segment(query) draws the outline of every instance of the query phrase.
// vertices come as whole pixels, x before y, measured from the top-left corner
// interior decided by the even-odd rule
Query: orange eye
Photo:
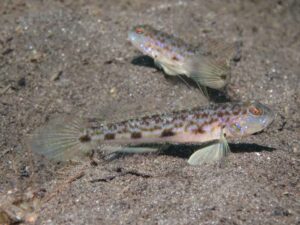
[[[249,109],[250,113],[251,113],[256,116],[258,116],[262,115],[263,111],[260,109],[254,106],[251,106]]]
[[[141,34],[145,31],[141,28],[139,27],[135,29],[135,31],[137,34]]]

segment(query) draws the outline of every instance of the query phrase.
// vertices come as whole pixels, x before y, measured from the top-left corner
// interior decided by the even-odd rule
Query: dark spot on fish
[[[165,129],[164,131],[163,129],[163,133],[162,131],[161,137],[166,137],[173,136],[176,134],[171,130],[173,129]]]
[[[105,133],[104,140],[111,140],[115,139],[115,134],[113,133],[107,133],[106,135]]]
[[[238,115],[241,111],[241,107],[239,105],[235,105],[233,108],[233,115]]]
[[[191,131],[195,133],[198,131],[194,128],[194,129],[192,128],[197,126],[197,124],[193,121],[189,121],[187,125],[186,125],[184,129],[185,131],[186,132]]]
[[[223,74],[219,77],[223,80],[226,80],[227,77],[226,74]]]
[[[216,121],[220,120],[219,119],[218,115],[216,114],[215,114],[211,117]]]
[[[199,113],[195,113],[197,112],[193,113],[194,114],[194,118],[197,119],[201,118],[201,114]]]
[[[164,37],[159,34],[157,36],[157,40],[160,42],[164,43],[165,41]]]
[[[183,126],[181,122],[177,122],[179,123],[175,123],[175,128],[179,128]]]
[[[221,108],[221,109],[226,110],[228,106],[227,104],[223,104]]]
[[[188,113],[188,110],[183,110],[179,113],[184,114]]]
[[[226,110],[225,112],[224,110],[224,115],[229,116],[230,114],[230,112]]]
[[[169,51],[170,49],[168,45],[165,45],[164,48],[166,51]]]
[[[219,111],[217,114],[218,117],[223,117],[224,115],[222,111]]]
[[[208,113],[203,113],[202,116],[202,118],[207,118],[208,117]]]
[[[238,115],[240,113],[237,111],[233,111],[233,115]]]
[[[88,135],[86,134],[84,135],[79,138],[80,142],[87,142],[91,141],[91,137]]]
[[[211,124],[207,121],[206,121],[202,123],[202,127],[209,125]]]
[[[151,120],[151,117],[147,116],[145,116],[141,118],[143,119],[141,120],[146,121]]]
[[[116,130],[117,128],[116,124],[108,124],[107,126],[109,130]]]
[[[127,126],[124,126],[123,128],[122,126],[121,133],[125,133],[129,132],[129,130]]]
[[[143,120],[143,125],[147,126],[151,125],[150,124],[148,120]]]
[[[142,137],[142,134],[139,132],[135,132],[131,133],[131,138],[134,139],[138,139]]]
[[[154,119],[156,124],[160,123],[161,121],[160,117],[156,115],[156,116],[153,117],[153,119]]]
[[[144,46],[144,48],[149,49],[147,48],[152,48],[152,45],[149,43],[145,43]]]
[[[213,123],[213,118],[209,118],[209,121],[207,122],[209,126],[210,125]]]
[[[202,134],[205,133],[205,130],[203,130],[203,126],[198,126],[197,132],[198,134]]]
[[[179,61],[178,57],[174,55],[173,57],[172,55],[172,60]]]

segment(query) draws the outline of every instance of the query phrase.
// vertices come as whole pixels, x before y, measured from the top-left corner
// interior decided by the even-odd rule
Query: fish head
[[[268,107],[257,101],[253,101],[251,102],[243,103],[240,107],[240,113],[236,116],[231,119],[226,126],[226,132],[229,136],[238,137],[247,136],[261,131],[271,124],[275,117],[273,111]]]
[[[149,25],[137,25],[130,29],[128,33],[128,39],[131,43],[131,44],[137,48],[141,51],[144,52],[146,47],[148,47],[144,45],[151,42],[151,37],[153,33],[153,28]]]

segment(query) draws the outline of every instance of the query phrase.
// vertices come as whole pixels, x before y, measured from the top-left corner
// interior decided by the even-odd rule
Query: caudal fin
[[[42,127],[37,129],[32,135],[30,135],[27,141],[27,145],[33,152],[44,156],[54,161],[65,161],[72,160],[80,158],[90,150],[90,139],[84,132],[84,125],[83,120],[79,119],[64,117],[49,121],[49,123]]]

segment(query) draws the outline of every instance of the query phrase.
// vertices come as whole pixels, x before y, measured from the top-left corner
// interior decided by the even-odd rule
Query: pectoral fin
[[[175,76],[185,74],[186,76],[186,71],[182,66],[180,63],[172,63],[166,60],[159,60],[155,59],[154,62],[157,67],[163,70],[165,74],[172,76]]]
[[[220,160],[227,155],[230,151],[229,146],[226,139],[224,137],[217,143],[210,145],[198,150],[191,155],[188,161],[189,164],[192,165],[200,165],[206,163],[212,163]]]
[[[214,57],[207,56],[203,56],[200,55],[192,57],[187,61],[187,66],[186,70],[189,71],[185,74],[188,76],[196,82],[204,86],[206,86],[215,89],[220,89],[224,87],[229,81],[230,77],[230,67],[223,61],[212,58]]]
[[[222,41],[212,40],[210,39],[206,41],[206,45],[199,47],[196,55],[187,60],[187,65],[186,69],[188,72],[187,76],[191,77],[194,80],[202,85],[215,89],[220,89],[224,87],[229,81],[230,77],[230,65],[232,60],[240,57],[240,49],[238,43],[228,44]]]

